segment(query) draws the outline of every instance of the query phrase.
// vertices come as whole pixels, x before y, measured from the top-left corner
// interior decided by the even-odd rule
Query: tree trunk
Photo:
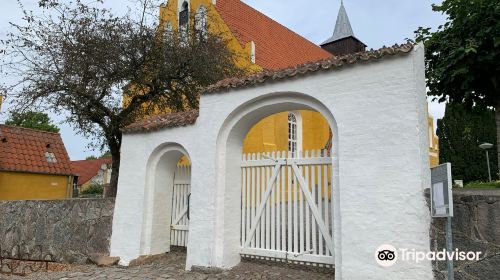
[[[112,197],[116,197],[117,193],[118,180],[119,176],[120,161],[121,159],[120,150],[120,146],[115,143],[108,143],[109,146],[112,158],[112,171],[110,181],[110,183],[108,187],[104,193],[104,197],[108,198]]]
[[[495,108],[495,117],[496,127],[497,149],[497,154],[498,164],[499,170],[495,170],[500,174],[500,101],[499,99]],[[498,176],[493,176],[496,177]]]

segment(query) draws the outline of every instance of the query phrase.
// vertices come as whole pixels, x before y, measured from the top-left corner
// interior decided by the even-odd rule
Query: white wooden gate
[[[191,189],[191,166],[182,166],[178,166],[174,178],[171,219],[171,246],[180,246],[187,247],[188,229],[188,225],[189,221],[188,217],[189,205],[189,196]]]
[[[324,150],[303,153],[296,158],[292,158],[291,154],[283,152],[260,154],[251,154],[243,155],[242,167],[241,256],[254,257],[298,263],[333,267],[334,261],[333,234],[333,195],[331,181],[331,168],[332,158]]]

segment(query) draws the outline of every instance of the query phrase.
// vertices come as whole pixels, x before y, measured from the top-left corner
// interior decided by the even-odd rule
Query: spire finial
[[[324,44],[348,37],[354,37],[354,36],[350,22],[345,8],[343,4],[343,0],[341,0],[341,5],[339,10],[335,27],[334,32],[332,37],[323,43]]]

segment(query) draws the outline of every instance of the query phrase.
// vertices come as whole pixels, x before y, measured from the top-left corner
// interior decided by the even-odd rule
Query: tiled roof
[[[100,159],[84,160],[75,161],[71,161],[71,166],[73,171],[79,176],[78,181],[78,186],[82,185],[86,183],[99,173],[98,172],[103,164],[108,164],[109,166],[112,162],[112,158],[104,158]]]
[[[71,167],[69,158],[60,134],[31,129],[4,125],[0,125],[0,170],[9,171],[66,175],[73,174]]]
[[[223,80],[205,89],[204,94],[214,93],[229,89],[261,84],[266,82],[286,79],[309,74],[314,72],[334,70],[344,66],[369,61],[375,61],[386,57],[410,53],[414,46],[411,42],[406,44],[396,45],[389,47],[384,47],[378,50],[373,50],[337,57],[332,57],[328,59],[307,63],[286,69],[275,71],[265,71],[249,76],[241,78],[231,78]],[[199,113],[197,109],[185,112],[172,113],[154,117],[134,123],[124,129],[123,132],[128,133],[137,133],[146,132],[168,127],[176,127],[189,125],[195,123]]]
[[[399,45],[397,44],[391,47],[384,47],[380,49],[333,57],[315,62],[311,62],[277,71],[265,71],[241,78],[230,78],[220,81],[213,85],[206,88],[203,94],[207,94],[217,92],[226,89],[243,87],[275,80],[280,80],[308,74],[313,72],[333,70],[345,66],[367,61],[377,60],[385,57],[408,53],[413,49],[414,45],[411,43],[407,43]]]
[[[217,0],[215,7],[216,9],[237,39],[242,46],[252,41],[256,44],[256,64],[266,69],[273,70],[277,70],[312,61],[328,58],[331,54],[304,38],[239,0]]]
[[[185,112],[169,113],[152,117],[147,119],[136,122],[126,127],[122,130],[124,133],[145,132],[155,130],[166,127],[176,127],[189,125],[195,123],[197,118],[199,114],[199,110],[191,110]]]

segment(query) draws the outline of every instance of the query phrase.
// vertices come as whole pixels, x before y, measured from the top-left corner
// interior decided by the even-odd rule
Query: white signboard
[[[451,163],[447,163],[431,168],[431,213],[432,217],[453,217],[453,205],[452,186],[451,167]]]

